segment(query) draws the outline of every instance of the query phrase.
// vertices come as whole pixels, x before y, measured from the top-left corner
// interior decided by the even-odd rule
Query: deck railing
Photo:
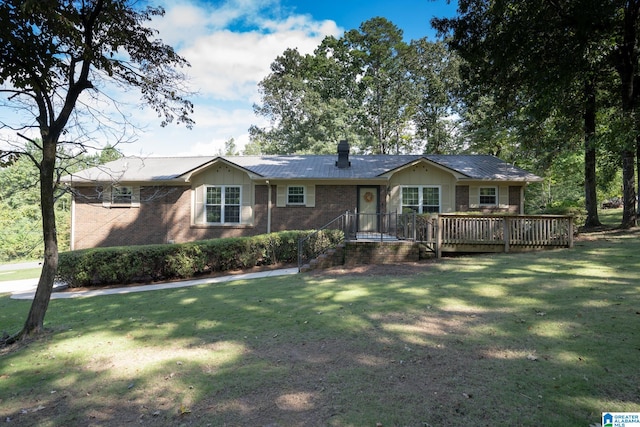
[[[339,230],[345,241],[370,240],[404,240],[420,242],[439,257],[445,252],[505,252],[558,247],[573,247],[574,225],[572,216],[491,214],[492,215],[470,214],[435,214],[431,216],[418,215],[414,213],[369,214],[346,212],[299,241],[298,256],[299,268],[305,263],[332,248],[342,240],[328,239],[320,234],[324,230]]]
[[[540,215],[474,215],[440,214],[437,219],[436,245],[439,249],[447,246],[498,245],[503,247],[504,252],[508,252],[513,249],[551,247],[573,247],[573,239],[574,229],[572,216]]]

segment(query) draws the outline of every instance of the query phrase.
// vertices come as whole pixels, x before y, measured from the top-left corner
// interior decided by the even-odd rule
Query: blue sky
[[[253,104],[260,101],[256,83],[269,74],[269,67],[273,60],[287,48],[296,48],[302,53],[311,53],[326,35],[341,36],[344,31],[359,27],[362,22],[377,16],[383,16],[403,30],[407,40],[425,37],[436,39],[429,23],[432,17],[452,16],[456,10],[456,2],[449,4],[444,0],[370,0],[366,1],[336,0],[150,0],[164,6],[167,15],[153,23],[163,41],[175,47],[177,51],[192,64],[188,71],[190,89],[198,93],[191,98],[195,106],[195,126],[191,131],[180,125],[159,126],[159,120],[153,110],[137,105],[137,94],[127,92],[109,93],[123,104],[119,107],[126,110],[130,121],[139,127],[132,142],[118,146],[126,155],[156,156],[215,155],[224,147],[224,142],[233,137],[239,149],[249,141],[248,128],[253,124],[264,126],[266,122],[253,114]],[[111,144],[115,141],[101,141]]]
[[[435,39],[436,35],[430,26],[430,20],[434,17],[452,16],[456,10],[456,1],[450,4],[443,0],[436,1],[424,0],[374,0],[366,1],[332,0],[317,1],[309,0],[282,0],[281,5],[293,13],[310,15],[317,20],[333,20],[342,28],[346,30],[358,28],[361,23],[371,18],[378,16],[385,17],[402,29],[406,40],[417,39],[427,36],[431,39]]]
[[[358,27],[363,21],[382,15],[403,30],[406,40],[424,37],[434,40],[436,36],[429,23],[432,17],[451,16],[455,14],[457,1],[450,3],[445,0],[372,0],[362,1],[340,0],[160,0],[167,12],[165,17],[154,23],[162,39],[176,48],[191,64],[189,72],[191,89],[198,92],[192,99],[195,106],[195,127],[191,130],[175,124],[161,129],[154,112],[148,109],[131,109],[131,120],[145,128],[137,133],[135,142],[121,145],[119,149],[130,155],[156,156],[197,155],[216,155],[224,146],[224,142],[233,137],[240,150],[249,140],[248,129],[251,124],[262,126],[267,122],[253,114],[253,104],[260,101],[256,84],[269,74],[269,67],[273,60],[287,48],[296,48],[302,53],[310,53],[327,34],[339,37],[346,31]],[[127,102],[134,102],[130,94],[126,94]]]

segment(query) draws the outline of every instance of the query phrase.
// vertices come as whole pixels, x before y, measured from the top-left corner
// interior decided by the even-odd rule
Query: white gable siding
[[[442,213],[453,212],[455,199],[455,186],[456,180],[453,175],[436,167],[421,163],[411,167],[407,168],[396,173],[391,177],[389,184],[391,190],[388,208],[388,212],[401,212],[401,193],[400,188],[403,186],[440,186],[440,190],[441,204],[440,208]]]
[[[214,165],[198,174],[193,177],[192,182],[192,187],[194,194],[194,198],[192,216],[192,222],[196,224],[204,224],[205,220],[204,215],[205,190],[206,186],[240,186],[242,199],[241,202],[241,224],[253,224],[254,185],[249,175],[245,172],[223,163],[214,164]]]

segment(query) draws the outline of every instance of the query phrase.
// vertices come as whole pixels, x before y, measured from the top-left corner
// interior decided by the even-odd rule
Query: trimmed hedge
[[[279,263],[297,263],[299,239],[308,235],[313,231],[285,231],[276,233],[248,237],[215,239],[181,244],[170,244],[86,249],[60,253],[57,279],[73,287],[86,287],[149,282],[164,280],[188,278],[213,272],[250,268],[255,266]],[[318,245],[325,245],[327,240],[337,244],[343,240],[343,232],[336,230],[325,230],[305,242],[304,252],[313,252]]]

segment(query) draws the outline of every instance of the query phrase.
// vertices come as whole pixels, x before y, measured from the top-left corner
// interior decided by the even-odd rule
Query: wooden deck
[[[426,233],[429,237],[425,243],[432,245],[434,251],[438,257],[447,252],[518,252],[562,247],[569,248],[573,247],[574,227],[572,216],[541,215],[469,215],[441,214],[432,219],[431,225],[432,229]]]
[[[343,230],[345,242],[361,243],[378,242],[383,245],[402,244],[408,242],[418,242],[439,258],[445,253],[468,253],[519,252],[558,248],[572,248],[574,241],[574,216],[546,215],[531,215],[493,214],[489,215],[473,214],[436,214],[429,216],[411,214],[377,214],[377,219],[365,218],[367,224],[377,224],[377,231],[358,231],[358,225],[364,214],[354,214],[347,212],[324,227]],[[303,238],[299,243],[299,266],[318,254],[303,257],[302,250]]]
[[[409,214],[387,214],[378,220],[380,231],[364,233],[344,233],[348,240],[389,241],[394,239],[416,241],[425,245],[438,256],[448,252],[514,252],[573,246],[574,226],[572,216],[547,215],[533,215],[493,214],[489,215],[475,214],[440,214],[429,216]]]

